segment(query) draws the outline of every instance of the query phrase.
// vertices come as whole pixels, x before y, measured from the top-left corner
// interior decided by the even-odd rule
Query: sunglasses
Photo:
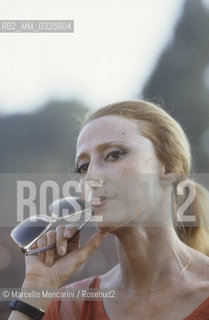
[[[93,215],[93,212],[89,203],[82,198],[74,197],[65,198],[59,199],[54,202],[49,206],[49,210],[52,216],[44,216],[42,215],[29,217],[19,224],[12,230],[11,235],[12,238],[15,242],[22,250],[25,255],[30,255],[49,250],[56,248],[56,244],[45,247],[35,249],[31,249],[34,243],[53,226],[61,221],[78,227],[75,233],[68,241],[68,242],[72,240],[91,219]]]

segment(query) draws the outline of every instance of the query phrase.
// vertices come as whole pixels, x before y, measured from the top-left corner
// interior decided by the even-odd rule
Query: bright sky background
[[[0,0],[0,19],[28,20],[33,19],[73,19],[75,24],[75,33],[52,33],[0,33],[0,111],[9,113],[32,110],[53,98],[65,99],[78,98],[89,106],[95,108],[114,101],[137,98],[145,82],[153,69],[162,50],[167,42],[172,39],[175,24],[182,11],[184,0],[58,0],[18,0]]]

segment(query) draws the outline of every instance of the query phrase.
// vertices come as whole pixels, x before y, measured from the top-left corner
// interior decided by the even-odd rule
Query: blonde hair
[[[188,189],[184,187],[182,194],[177,194],[177,188],[180,182],[186,180],[192,181],[195,186],[195,195],[192,202],[183,213],[188,216],[195,215],[195,223],[191,222],[185,224],[184,222],[178,223],[173,223],[178,236],[183,241],[188,245],[206,254],[209,254],[209,235],[208,226],[209,200],[209,194],[208,190],[198,183],[188,177],[192,169],[192,162],[190,144],[185,133],[179,123],[160,107],[149,102],[138,100],[131,100],[111,104],[101,108],[90,114],[84,124],[101,117],[109,115],[117,115],[136,120],[143,120],[146,124],[145,128],[140,128],[140,133],[152,141],[158,159],[165,165],[166,171],[174,173],[178,177],[173,186],[173,192],[172,196],[173,202],[173,218],[175,218],[180,207],[188,197]]]

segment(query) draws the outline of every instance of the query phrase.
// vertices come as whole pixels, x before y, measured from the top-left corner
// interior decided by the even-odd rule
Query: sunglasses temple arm
[[[31,251],[25,252],[25,255],[31,255],[36,254],[42,252],[43,252],[56,248],[56,244],[54,244],[52,245],[40,248],[34,249],[29,250]],[[68,243],[75,238],[78,233],[82,230],[89,221],[92,218],[90,217],[91,218],[87,219],[83,225],[81,225],[72,237],[68,239]]]

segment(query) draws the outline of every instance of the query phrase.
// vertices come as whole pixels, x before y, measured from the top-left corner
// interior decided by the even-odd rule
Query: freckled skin
[[[109,194],[115,197],[114,201],[109,202],[107,206],[100,211],[103,215],[106,224],[115,225],[124,225],[134,221],[135,217],[139,216],[144,209],[142,206],[142,197],[148,197],[147,192],[143,190],[147,182],[151,185],[154,180],[160,197],[155,199],[157,204],[161,200],[162,192],[160,185],[159,172],[163,166],[156,156],[152,142],[141,134],[139,130],[140,125],[144,127],[144,123],[118,116],[105,116],[90,122],[84,127],[79,136],[77,144],[77,156],[82,153],[86,153],[85,157],[79,160],[79,163],[88,163],[88,170],[81,176],[81,180],[82,191],[84,188],[84,184],[92,180],[103,179],[104,185],[100,191],[104,194]],[[117,149],[117,144],[99,152],[95,149],[104,142],[118,140],[129,153],[115,161],[104,162],[105,155],[113,149]],[[89,196],[96,191],[87,187],[86,190]],[[146,202],[153,203],[153,198],[143,202],[143,207]],[[147,211],[147,218],[150,214],[151,206]]]
[[[171,224],[163,224],[167,217],[171,218],[170,205],[167,201],[170,197],[173,180],[172,173],[166,173],[165,167],[156,156],[152,142],[139,133],[140,128],[147,129],[144,122],[117,116],[104,116],[87,124],[80,133],[77,144],[77,156],[86,153],[78,160],[78,166],[85,164],[86,170],[80,176],[80,181],[83,193],[85,184],[87,184],[86,193],[90,197],[99,193],[114,197],[100,208],[95,210],[95,215],[101,215],[104,221],[96,224],[99,230],[114,233],[119,264],[107,273],[101,277],[100,288],[111,288],[114,284],[120,294],[117,304],[109,299],[103,301],[105,309],[110,319],[142,319],[169,320],[183,319],[197,307],[202,301],[208,297],[208,258],[186,246],[178,237]],[[116,144],[104,148],[98,151],[98,146],[113,140],[120,141],[120,147]],[[120,155],[115,159],[110,153],[117,149],[128,151],[124,155]],[[90,181],[102,180],[103,184],[100,188],[92,187]],[[177,278],[184,266],[188,266],[189,251],[192,258],[191,262],[181,277]],[[159,225],[153,226],[152,218],[157,213],[156,217],[160,218]],[[200,271],[203,267],[205,271],[204,276],[200,275]],[[206,289],[201,296],[203,284]],[[198,281],[194,280],[194,275],[197,276]],[[124,290],[120,290],[122,283]],[[158,291],[152,293],[153,288]]]

